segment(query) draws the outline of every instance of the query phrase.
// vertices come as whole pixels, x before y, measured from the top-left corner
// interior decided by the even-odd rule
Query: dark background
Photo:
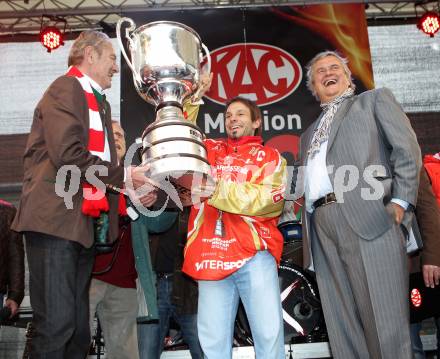
[[[295,11],[293,7],[277,7],[275,11],[270,8],[200,10],[184,11],[161,11],[145,13],[128,13],[123,15],[132,18],[138,27],[150,22],[163,20],[180,22],[194,29],[211,52],[218,48],[237,43],[258,43],[276,46],[287,52],[297,59],[302,66],[303,72],[301,83],[295,91],[278,102],[264,106],[260,106],[261,110],[266,112],[270,118],[275,115],[298,114],[301,118],[302,125],[300,129],[265,130],[263,134],[266,143],[276,148],[292,163],[297,153],[298,136],[314,121],[320,112],[320,107],[306,87],[306,73],[305,66],[314,55],[321,51],[328,49],[334,49],[334,46],[323,37],[302,26],[296,24],[280,14],[289,14]],[[121,69],[121,122],[127,134],[128,143],[132,143],[136,137],[140,137],[146,126],[151,123],[154,118],[153,106],[142,100],[135,90],[130,69],[122,58]],[[198,119],[198,125],[204,130],[204,114],[209,113],[214,120],[225,107],[204,97],[205,105],[201,106]],[[213,138],[225,136],[217,130],[209,132],[209,137]],[[366,89],[362,83],[355,79],[358,94]],[[357,31],[368,31],[361,25]]]

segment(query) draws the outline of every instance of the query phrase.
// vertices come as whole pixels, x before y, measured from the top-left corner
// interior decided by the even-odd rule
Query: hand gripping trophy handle
[[[117,40],[122,54],[131,70],[136,81],[142,83],[142,80],[138,73],[135,71],[134,67],[131,62],[127,55],[122,41],[121,34],[121,27],[124,22],[127,22],[131,25],[125,29],[125,37],[129,43],[129,47],[134,48],[134,42],[128,34],[136,29],[136,25],[132,19],[124,17],[117,22],[116,29]]]

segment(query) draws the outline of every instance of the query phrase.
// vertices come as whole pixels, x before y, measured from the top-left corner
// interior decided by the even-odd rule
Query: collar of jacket
[[[105,95],[100,93],[99,91],[92,86],[91,86],[93,93],[95,96],[95,97],[100,104],[102,104],[102,103],[105,99]]]
[[[227,141],[227,145],[235,147],[240,146],[248,144],[262,144],[263,142],[262,137],[260,136],[242,136],[241,138],[235,139],[228,138]]]

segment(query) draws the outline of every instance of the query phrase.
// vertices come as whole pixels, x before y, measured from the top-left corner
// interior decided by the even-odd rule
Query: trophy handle
[[[210,74],[211,72],[211,58],[210,53],[207,47],[202,43],[201,44],[201,45],[206,55],[207,59],[207,66],[208,70],[207,73]],[[196,101],[200,99],[201,86],[201,80],[199,80],[198,88],[196,92],[193,94],[192,99],[194,99]]]
[[[122,42],[121,33],[121,29],[122,23],[127,22],[131,25],[125,29],[125,36],[129,44],[129,47],[134,48],[134,44],[133,41],[129,35],[131,31],[135,30],[136,26],[133,20],[127,17],[123,17],[117,22],[116,29],[117,40],[122,54],[125,59],[135,78],[139,83],[143,83],[143,82],[139,75],[135,70],[134,67],[128,57],[125,50],[124,46]]]
[[[212,73],[211,72],[211,59],[210,52],[206,46],[202,43],[201,44],[201,45],[205,53],[207,58],[208,74]]]

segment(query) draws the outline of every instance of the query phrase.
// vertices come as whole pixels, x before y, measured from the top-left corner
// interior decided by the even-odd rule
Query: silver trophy
[[[137,28],[132,19],[128,18],[121,18],[118,22],[116,28],[117,39],[123,56],[132,71],[134,84],[139,95],[146,101],[155,106],[156,120],[146,128],[142,136],[142,159],[144,164],[150,164],[150,178],[160,181],[167,180],[174,184],[179,196],[187,199],[193,185],[212,180],[210,176],[210,166],[207,160],[207,153],[203,141],[203,134],[199,128],[184,118],[183,111],[183,102],[200,88],[201,63],[203,59],[202,48],[206,54],[208,71],[210,74],[211,60],[209,52],[197,33],[189,27],[180,23],[168,21],[153,22]],[[131,57],[131,62],[125,51],[121,37],[121,26],[125,21],[131,25],[125,29],[125,36]]]

